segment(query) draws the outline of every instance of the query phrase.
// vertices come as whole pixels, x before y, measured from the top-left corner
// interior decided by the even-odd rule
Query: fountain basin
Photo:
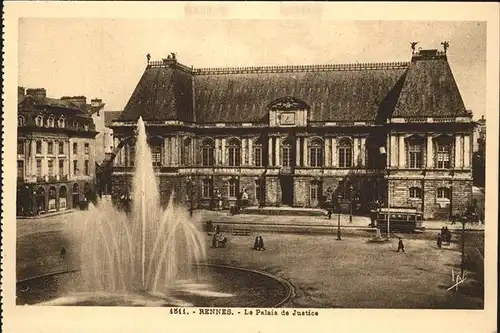
[[[286,281],[262,272],[234,267],[217,265],[199,265],[200,277],[196,280],[188,280],[178,281],[168,292],[160,293],[154,293],[146,291],[139,291],[131,293],[94,291],[88,292],[79,289],[81,274],[77,271],[70,271],[26,279],[17,283],[17,305],[88,306],[184,306],[205,307],[277,307],[282,305],[293,296],[293,287]]]

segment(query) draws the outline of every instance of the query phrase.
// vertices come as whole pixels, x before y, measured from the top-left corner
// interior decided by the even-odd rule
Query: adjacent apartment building
[[[30,216],[63,210],[76,207],[94,192],[95,155],[95,138],[97,134],[91,115],[101,109],[103,105],[94,101],[89,106],[84,96],[64,97],[57,99],[47,97],[46,89],[26,89],[18,87],[18,119],[17,158],[17,215]]]
[[[247,193],[251,205],[310,207],[320,207],[330,201],[345,210],[353,204],[354,210],[365,211],[375,200],[394,207],[415,207],[423,211],[425,218],[443,217],[463,213],[470,202],[472,188],[471,167],[473,122],[471,112],[467,111],[449,65],[446,50],[420,50],[411,52],[409,62],[400,62],[224,68],[193,68],[181,64],[173,53],[161,61],[150,61],[122,113],[112,125],[116,150],[112,175],[112,189],[114,200],[127,197],[134,170],[134,133],[139,116],[145,120],[155,168],[164,201],[174,192],[178,201],[192,200],[198,207],[213,207],[215,190],[221,193],[226,207],[232,205],[243,190]]]

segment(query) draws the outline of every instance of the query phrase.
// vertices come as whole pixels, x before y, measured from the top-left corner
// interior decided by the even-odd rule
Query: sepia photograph
[[[318,317],[326,309],[486,310],[487,232],[496,243],[496,217],[486,211],[486,192],[497,191],[497,183],[487,179],[487,155],[486,124],[499,128],[487,102],[488,24],[483,20],[328,20],[315,18],[317,7],[310,7],[309,18],[294,19],[292,13],[302,7],[281,7],[282,19],[254,18],[208,19],[206,15],[226,16],[225,6],[185,6],[181,18],[33,17],[20,17],[17,21],[17,109],[8,109],[17,117],[17,149],[3,164],[17,161],[16,196],[8,204],[15,208],[15,275],[15,305],[25,308],[165,308],[164,315],[175,315],[192,320],[200,316],[267,316]]]

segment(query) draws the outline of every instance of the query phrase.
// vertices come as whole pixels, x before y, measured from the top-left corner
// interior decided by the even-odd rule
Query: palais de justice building
[[[443,217],[464,212],[469,202],[472,188],[471,167],[473,122],[471,113],[465,107],[448,62],[446,51],[422,50],[411,53],[411,62],[298,66],[285,66],[195,69],[181,64],[173,54],[162,60],[149,62],[122,114],[113,124],[115,153],[112,182],[114,199],[128,195],[133,174],[134,154],[133,136],[139,116],[145,120],[155,168],[158,173],[163,200],[167,200],[173,189],[181,202],[191,199],[196,207],[210,207],[215,188],[221,192],[225,207],[233,204],[242,189],[246,189],[251,206],[264,201],[266,206],[318,207],[331,200],[346,210],[352,200],[355,211],[365,209],[376,199],[392,206],[416,207],[424,211],[425,218]]]

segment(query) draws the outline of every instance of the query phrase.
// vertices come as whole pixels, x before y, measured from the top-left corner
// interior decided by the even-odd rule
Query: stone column
[[[325,143],[324,152],[325,150],[324,159],[324,166],[329,167],[331,166],[331,143],[332,139],[330,138],[325,138]]]
[[[171,161],[171,166],[176,166],[177,164],[177,142],[176,137],[171,137],[170,140],[170,151],[171,157],[170,155]]]
[[[357,137],[353,138],[353,159],[354,161],[353,166],[355,167],[359,167],[359,156],[360,152],[359,147],[359,138],[355,138]]]
[[[268,139],[268,166],[273,166],[273,139],[274,138],[270,137]]]
[[[461,145],[461,136],[459,135],[458,134],[455,138],[455,163],[454,167],[457,168],[462,168],[462,164],[461,163],[462,159],[461,152],[462,152]]]
[[[221,141],[221,151],[222,165],[226,165],[227,164],[226,155],[226,146],[227,140],[226,138],[222,138]]]
[[[433,148],[433,144],[432,135],[428,135],[426,139],[427,146],[426,151],[427,156],[426,167],[430,169],[434,168],[433,167],[434,155]]]
[[[281,155],[280,144],[280,137],[276,137],[275,140],[275,166],[281,166],[281,162],[280,159]]]
[[[361,163],[360,167],[365,167],[367,166],[366,159],[366,139],[367,138],[363,137],[359,140],[361,140],[361,152],[360,150],[361,158]]]
[[[296,137],[295,157],[296,161],[295,162],[296,166],[300,166],[301,155],[300,146],[300,142],[301,138],[300,137]]]
[[[253,138],[248,138],[248,165],[253,165]]]
[[[470,137],[469,135],[465,135],[463,138],[463,145],[464,149],[463,150],[463,154],[464,168],[470,168],[470,150],[471,152],[470,145]]]
[[[398,148],[399,152],[398,154],[399,160],[399,168],[401,169],[406,167],[405,151],[405,137],[402,135],[400,135],[399,138]]]
[[[331,141],[331,165],[332,167],[336,167],[338,166],[337,159],[337,138],[332,138]]]
[[[303,142],[303,152],[302,150],[303,159],[304,163],[303,164],[304,167],[308,167],[309,166],[308,151],[308,143],[309,139],[308,137],[304,137]]]
[[[170,149],[170,138],[168,137],[164,137],[164,148],[163,146],[164,154],[164,165],[169,166],[170,164],[170,156],[171,158]]]
[[[248,138],[242,138],[241,141],[241,156],[242,162],[241,160],[241,165],[246,165],[247,163],[247,143]]]
[[[396,136],[396,135],[391,134],[390,137],[390,146],[388,150],[390,153],[390,166],[392,167],[396,167],[398,163],[396,162],[398,161],[397,159],[398,149],[397,151],[398,144],[397,146],[398,142]]]

